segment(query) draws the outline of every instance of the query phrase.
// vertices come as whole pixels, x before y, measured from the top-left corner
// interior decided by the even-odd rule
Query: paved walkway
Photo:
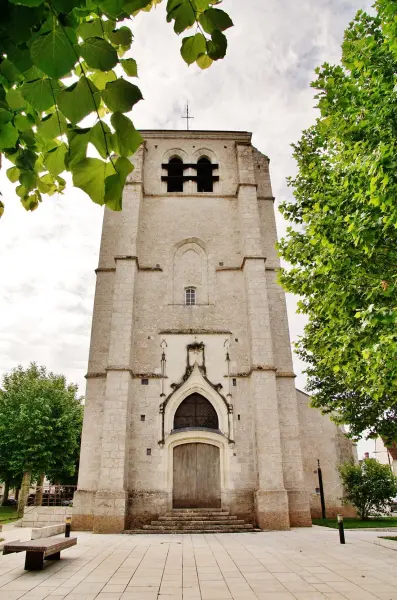
[[[337,531],[314,527],[310,529],[296,529],[290,532],[193,535],[141,535],[135,536],[78,534],[78,545],[63,552],[60,562],[47,562],[42,572],[24,572],[24,554],[0,556],[0,600],[40,600],[44,599],[91,600],[332,600],[397,600],[397,551],[373,544],[381,533],[369,532],[346,532],[347,542],[345,546],[340,545]]]

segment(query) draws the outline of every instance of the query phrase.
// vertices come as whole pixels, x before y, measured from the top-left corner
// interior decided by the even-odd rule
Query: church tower
[[[133,158],[135,167],[126,186],[121,214],[105,210],[95,297],[78,489],[74,502],[73,528],[115,533],[139,527],[174,508],[193,507],[223,508],[267,530],[311,525],[310,496],[305,482],[297,395],[295,388],[284,292],[276,281],[279,262],[275,248],[276,230],[268,158],[251,145],[251,134],[244,132],[143,130],[144,143]]]

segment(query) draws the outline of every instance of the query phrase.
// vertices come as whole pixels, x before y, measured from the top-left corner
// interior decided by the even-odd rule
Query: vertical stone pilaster
[[[237,145],[237,157],[239,173],[238,209],[243,257],[243,267],[247,301],[247,313],[250,343],[251,387],[253,401],[256,438],[256,451],[258,478],[258,487],[255,494],[256,515],[258,524],[262,529],[289,529],[289,523],[287,494],[284,487],[277,393],[266,280],[265,260],[261,235],[252,150],[250,145]]]
[[[99,300],[94,307],[93,330],[90,354],[90,368],[100,368],[103,385],[101,403],[101,442],[95,456],[88,444],[84,444],[84,463],[88,468],[90,459],[98,464],[94,491],[85,484],[90,480],[89,471],[86,467],[75,496],[75,505],[73,521],[75,528],[84,529],[90,528],[99,533],[116,533],[125,530],[125,519],[128,502],[128,433],[131,396],[131,360],[135,286],[138,270],[137,247],[138,229],[142,199],[142,174],[143,148],[134,157],[136,168],[126,186],[123,197],[123,212],[117,213],[105,210],[98,275],[112,276],[112,290],[106,289],[106,296],[110,305],[105,312]],[[85,416],[84,428],[89,430],[89,411]]]

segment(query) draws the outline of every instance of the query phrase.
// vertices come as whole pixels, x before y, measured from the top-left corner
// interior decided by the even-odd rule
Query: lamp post
[[[319,483],[320,497],[321,503],[322,519],[325,520],[326,518],[326,510],[324,492],[323,482],[322,475],[322,471],[320,465],[320,461],[319,459],[317,460],[318,464],[318,468],[317,470]]]
[[[343,516],[342,514],[338,514],[337,517],[339,533],[340,541],[341,544],[345,544],[344,526],[343,523]]]

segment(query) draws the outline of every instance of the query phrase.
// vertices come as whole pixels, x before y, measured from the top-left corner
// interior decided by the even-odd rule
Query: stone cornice
[[[276,373],[276,377],[279,378],[296,378],[296,374],[292,372],[287,372],[277,371]]]
[[[275,201],[275,197],[273,196],[262,196],[258,195],[257,198],[258,200],[263,201],[269,201],[273,202]]]
[[[104,372],[88,372],[85,376],[86,379],[93,378],[106,378],[107,372],[129,372],[132,378],[137,379],[158,379],[167,378],[167,376],[163,376],[159,374],[151,372],[145,373],[135,373],[131,368],[122,366],[110,366],[106,367]]]
[[[151,271],[162,272],[163,270],[159,265],[153,266],[146,266],[140,265],[138,257],[133,255],[117,255],[113,257],[117,265],[117,261],[135,261],[137,265],[139,271]],[[95,271],[95,273],[108,272],[115,272],[117,267],[98,267]]]
[[[256,189],[258,188],[258,184],[255,182],[238,182],[237,187],[238,192],[240,188],[243,187],[253,187]]]
[[[292,372],[286,372],[278,371],[276,367],[271,365],[254,365],[250,370],[241,372],[233,373],[223,376],[226,378],[243,378],[250,377],[253,372],[262,371],[271,371],[275,372],[277,378],[294,378],[297,376]]]
[[[236,131],[194,130],[140,130],[141,135],[145,140],[156,139],[201,139],[206,140],[210,139],[217,140],[230,140],[240,144],[251,144],[252,133],[244,131]]]
[[[231,194],[220,194],[216,192],[191,193],[183,192],[171,192],[169,193],[155,193],[157,194],[149,193],[145,193],[145,197],[154,198],[160,198],[164,199],[170,197],[183,197],[187,199],[193,197],[209,198],[222,199],[230,199],[237,200],[237,193]]]
[[[171,329],[167,330],[162,330],[158,333],[161,335],[203,335],[208,334],[231,335],[232,332],[228,330],[203,329],[202,329]]]

